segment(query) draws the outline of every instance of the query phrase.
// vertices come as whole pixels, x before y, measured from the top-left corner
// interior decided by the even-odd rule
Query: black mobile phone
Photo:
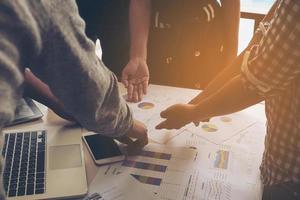
[[[102,165],[120,161],[124,160],[125,158],[117,143],[111,138],[103,136],[99,134],[91,133],[92,134],[87,134],[83,136],[82,135],[83,140],[87,146],[88,149],[94,161],[97,165]]]

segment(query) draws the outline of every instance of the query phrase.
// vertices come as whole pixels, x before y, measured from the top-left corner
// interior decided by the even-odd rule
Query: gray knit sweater
[[[16,100],[22,95],[23,75],[25,67],[29,67],[40,79],[47,83],[53,92],[63,103],[67,112],[73,116],[80,124],[89,130],[114,137],[123,135],[132,125],[132,119],[131,114],[123,100],[119,96],[116,77],[96,57],[93,44],[86,36],[84,30],[85,26],[83,20],[79,17],[76,5],[73,0],[0,0],[0,132],[3,125],[13,119],[16,105]],[[0,192],[0,199],[4,199],[2,186]],[[2,133],[0,144],[2,148]],[[0,163],[0,168],[4,167]],[[0,183],[2,185],[2,178]]]

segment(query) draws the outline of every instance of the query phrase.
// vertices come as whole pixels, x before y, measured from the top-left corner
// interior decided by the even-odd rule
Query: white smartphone
[[[111,138],[103,136],[99,134],[91,133],[92,134],[87,134],[83,136],[82,135],[83,140],[87,146],[88,150],[90,153],[96,165],[102,165],[111,163],[121,161],[125,159],[125,156],[120,149],[117,143]]]

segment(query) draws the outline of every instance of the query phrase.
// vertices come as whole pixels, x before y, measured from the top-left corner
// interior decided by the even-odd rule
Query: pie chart
[[[212,124],[204,124],[203,126],[202,124],[202,129],[207,132],[214,132],[218,131],[218,130],[217,126],[216,126]]]
[[[145,110],[152,109],[154,106],[154,104],[149,102],[141,102],[143,103],[139,103],[138,106],[140,108]]]
[[[222,122],[228,123],[232,121],[233,120],[229,117],[223,116],[225,117],[222,117],[220,118]]]

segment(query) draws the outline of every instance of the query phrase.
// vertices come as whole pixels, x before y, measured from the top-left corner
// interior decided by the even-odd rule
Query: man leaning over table
[[[261,177],[264,185],[263,200],[300,200],[300,1],[296,0],[282,0],[277,2],[278,6],[271,20],[269,27],[257,45],[250,45],[248,49],[238,57],[232,65],[227,68],[213,80],[205,90],[188,104],[177,104],[170,107],[161,113],[161,116],[166,119],[156,127],[159,129],[164,128],[168,129],[179,128],[191,122],[197,123],[215,116],[223,115],[238,111],[264,100],[266,105],[267,125],[267,134],[265,140],[265,149],[261,166]],[[254,37],[254,41],[259,37],[260,31],[258,31]]]
[[[87,38],[84,32],[84,23],[78,14],[78,10],[74,1],[54,0],[56,1],[5,0],[0,1],[0,36],[0,132],[2,127],[13,119],[17,100],[22,96],[24,83],[24,75],[25,67],[29,67],[34,74],[49,86],[50,89],[60,102],[67,114],[71,116],[84,127],[97,133],[116,138],[125,143],[133,150],[140,148],[147,144],[147,131],[144,125],[132,119],[132,115],[123,99],[120,98],[116,78],[96,57],[93,43]],[[0,200],[5,199],[5,194],[2,185],[2,177],[0,183]],[[1,171],[4,169],[1,161],[0,165]],[[129,137],[137,139],[133,142]],[[3,143],[1,133],[1,138],[0,145]]]

